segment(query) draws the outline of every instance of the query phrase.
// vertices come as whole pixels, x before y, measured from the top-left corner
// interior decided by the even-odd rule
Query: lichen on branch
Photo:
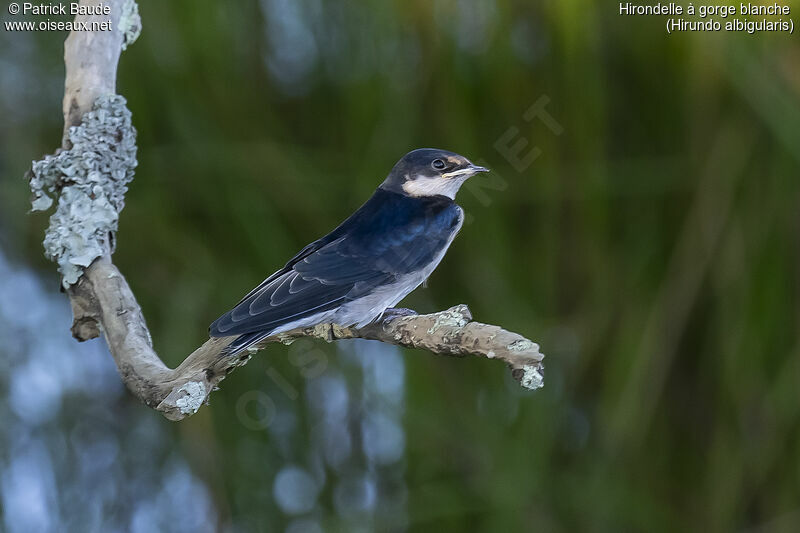
[[[44,242],[46,256],[58,264],[65,289],[77,282],[84,269],[108,250],[113,249],[113,237],[117,229],[119,214],[123,207],[127,185],[133,178],[136,165],[136,132],[132,125],[130,112],[123,97],[117,94],[97,97],[91,111],[84,115],[81,124],[69,128],[67,137],[69,149],[61,150],[33,163],[28,177],[32,194],[32,211],[45,211],[51,207],[54,198],[58,198],[58,205],[51,218]]]
[[[137,39],[141,32],[141,21],[138,10],[138,4],[133,0],[126,0],[122,5],[120,16],[118,24],[119,30],[123,37],[121,45],[121,50],[125,50]]]

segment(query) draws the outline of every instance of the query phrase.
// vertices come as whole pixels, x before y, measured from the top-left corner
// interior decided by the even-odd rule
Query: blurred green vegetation
[[[800,45],[788,34],[665,34],[661,17],[618,17],[616,4],[582,2],[285,2],[193,2],[139,2],[145,31],[121,59],[117,89],[129,102],[139,134],[139,166],[123,212],[115,260],[140,299],[158,351],[174,365],[203,340],[209,323],[302,246],[327,232],[362,203],[403,153],[421,145],[449,149],[487,163],[496,173],[458,197],[471,219],[428,284],[404,301],[423,313],[466,302],[478,320],[502,325],[538,341],[547,357],[545,389],[523,394],[495,362],[406,353],[405,478],[409,526],[413,531],[799,531],[800,513]],[[276,346],[227,379],[207,409],[171,429],[175,441],[210,487],[224,519],[247,515],[253,527],[278,531],[284,520],[269,501],[276,458],[269,432],[246,429],[235,416],[237,399],[244,391],[265,389],[267,369],[274,368],[300,391],[305,380]],[[7,120],[0,128],[0,202],[4,242],[54,281],[55,269],[40,256],[45,217],[26,217],[28,191],[21,177],[31,160],[53,150],[60,138],[61,34],[10,36],[1,37],[30,68]],[[512,126],[542,154],[520,173],[494,144]],[[525,121],[523,113],[542,96],[564,132],[557,136],[541,120]]]

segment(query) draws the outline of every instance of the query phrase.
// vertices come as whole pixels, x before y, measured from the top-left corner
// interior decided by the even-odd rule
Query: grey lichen
[[[136,40],[141,32],[142,28],[141,19],[138,10],[138,6],[135,0],[126,0],[123,4],[118,24],[119,30],[123,38],[121,48],[123,51]]]
[[[460,328],[465,326],[470,320],[456,308],[452,308],[441,312],[437,315],[434,324],[427,331],[428,335],[432,335],[438,331],[441,327],[453,327]]]
[[[131,122],[131,114],[123,97],[116,95],[106,95],[96,100],[91,111],[84,115],[82,123],[69,129],[68,138],[70,149],[58,151],[42,160],[33,162],[30,174],[30,187],[33,194],[32,211],[48,210],[57,196],[59,204],[51,218],[44,242],[45,256],[58,263],[65,288],[77,282],[83,270],[113,244],[113,235],[118,226],[118,216],[123,207],[127,185],[133,178],[136,165],[136,133]]]
[[[537,352],[539,351],[539,345],[527,339],[521,339],[515,341],[508,345],[508,349],[512,352],[520,353],[522,352],[526,352],[531,350]]]
[[[186,383],[178,389],[178,393],[184,393],[181,397],[176,400],[175,404],[182,414],[193,414],[199,410],[203,403],[206,397],[206,386],[201,382],[195,381],[191,381]]]
[[[524,387],[530,390],[536,390],[542,388],[544,385],[544,380],[542,375],[537,366],[531,365],[522,366],[523,374],[520,380],[520,384]]]
[[[332,329],[332,325],[328,323],[323,323],[315,325],[312,329],[312,336],[316,338],[323,339],[329,342],[333,341]]]
[[[288,346],[292,344],[296,339],[297,338],[292,335],[287,335],[283,333],[277,335],[278,341],[282,344]]]

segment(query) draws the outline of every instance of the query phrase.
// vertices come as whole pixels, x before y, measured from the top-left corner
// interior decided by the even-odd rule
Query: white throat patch
[[[467,173],[456,174],[454,173],[453,177],[446,178],[442,177],[430,177],[418,175],[414,178],[406,180],[402,186],[403,190],[409,195],[415,197],[433,196],[440,195],[455,199],[455,196],[462,184],[472,175]]]

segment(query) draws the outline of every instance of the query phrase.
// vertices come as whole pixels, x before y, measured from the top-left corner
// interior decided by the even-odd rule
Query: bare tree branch
[[[81,342],[103,333],[124,383],[136,397],[171,420],[180,420],[196,412],[223,378],[250,359],[251,353],[236,356],[222,355],[223,350],[234,338],[209,339],[174,369],[168,368],[156,354],[142,312],[126,280],[110,260],[118,214],[122,207],[126,183],[132,178],[135,161],[135,135],[123,98],[114,95],[117,64],[121,50],[136,38],[140,24],[134,0],[112,0],[104,3],[111,6],[112,31],[72,31],[65,43],[66,84],[63,105],[65,128],[63,150],[34,164],[30,175],[35,211],[49,208],[52,196],[58,199],[58,208],[52,219],[46,242],[47,253],[58,262],[72,306],[74,320],[71,333]],[[371,339],[411,348],[420,348],[440,355],[461,356],[470,354],[503,361],[512,369],[512,374],[525,388],[536,389],[542,386],[542,356],[536,343],[500,327],[474,322],[466,306],[462,305],[430,315],[390,316],[360,329],[327,324],[292,331],[266,339],[258,347],[277,342],[287,344],[302,336],[330,341],[357,338]],[[77,16],[76,21],[108,21],[105,15]],[[81,0],[81,5],[100,5],[100,0]]]

